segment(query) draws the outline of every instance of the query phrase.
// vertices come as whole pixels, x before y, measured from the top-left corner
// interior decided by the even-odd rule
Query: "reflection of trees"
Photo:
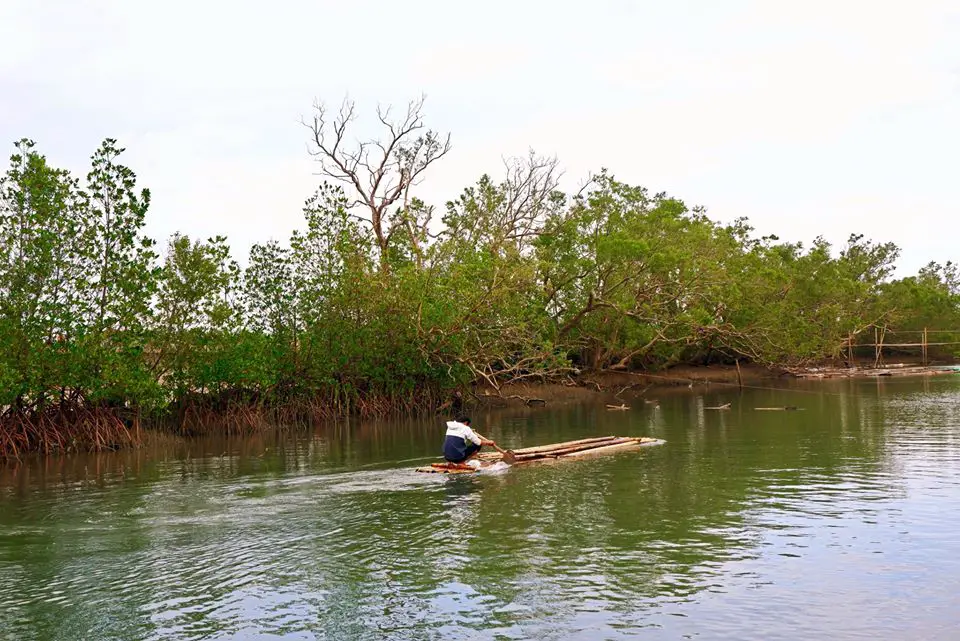
[[[638,615],[671,600],[687,600],[720,581],[726,564],[757,555],[770,529],[867,515],[901,493],[896,467],[908,463],[915,431],[929,441],[940,423],[957,424],[959,411],[926,383],[843,382],[793,393],[753,390],[740,397],[727,389],[661,398],[661,408],[619,413],[583,406],[520,415],[507,412],[475,415],[480,430],[513,447],[599,434],[643,434],[665,438],[668,444],[622,455],[515,468],[502,476],[442,477],[413,474],[407,460],[435,456],[443,433],[442,421],[354,425],[171,444],[169,449],[36,461],[0,472],[0,601],[16,594],[17,609],[0,612],[0,626],[49,638],[80,638],[91,629],[108,636],[186,638],[252,626],[261,632],[308,630],[327,638],[407,634],[409,638],[430,638],[451,630],[442,626],[497,626],[505,633],[523,632],[525,622],[564,630],[590,625],[639,625]],[[756,412],[752,408],[790,404],[805,408],[795,412]],[[729,401],[735,406],[725,413],[703,409]],[[55,591],[62,592],[70,603],[54,601]]]
[[[665,598],[685,598],[709,586],[720,564],[756,555],[765,530],[757,524],[758,515],[783,510],[829,517],[850,509],[863,510],[865,500],[902,494],[890,479],[882,475],[893,464],[885,449],[885,406],[869,393],[859,396],[803,395],[803,411],[762,413],[751,408],[798,402],[782,392],[751,392],[740,398],[729,394],[707,399],[706,406],[732,401],[738,408],[730,412],[703,413],[704,403],[693,396],[663,402],[661,409],[626,417],[597,410],[554,414],[552,425],[538,432],[537,443],[571,434],[569,421],[592,426],[592,433],[640,433],[632,430],[657,414],[661,431],[649,434],[667,439],[667,446],[611,459],[571,462],[537,470],[515,470],[506,481],[486,487],[473,531],[476,548],[486,550],[470,568],[471,585],[481,584],[509,604],[518,599],[554,620],[567,611],[572,618],[587,593],[609,610],[636,613]],[[826,508],[808,500],[814,496],[828,496],[832,502]]]

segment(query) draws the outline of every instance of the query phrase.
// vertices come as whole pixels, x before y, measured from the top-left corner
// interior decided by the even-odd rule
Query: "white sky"
[[[425,92],[427,125],[453,134],[453,152],[429,173],[419,195],[440,206],[486,171],[499,178],[502,155],[557,154],[572,188],[592,171],[607,166],[619,179],[703,205],[716,220],[747,216],[760,232],[808,242],[819,233],[840,244],[851,231],[902,246],[899,275],[906,275],[931,260],[959,260],[960,173],[960,3],[956,0],[686,0],[504,1],[469,3],[445,1],[144,1],[0,0],[0,143],[31,136],[53,163],[84,171],[86,159],[104,137],[115,137],[129,151],[122,157],[154,195],[147,231],[161,242],[175,230],[202,237],[225,233],[243,262],[251,242],[285,238],[301,221],[301,205],[318,184],[299,119],[318,97],[336,107],[347,91],[369,115],[378,101],[400,105]]]

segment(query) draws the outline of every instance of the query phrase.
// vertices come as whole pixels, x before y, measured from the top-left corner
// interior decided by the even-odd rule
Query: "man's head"
[[[471,422],[470,418],[466,416],[460,416],[455,419],[455,420],[460,423],[470,426]]]

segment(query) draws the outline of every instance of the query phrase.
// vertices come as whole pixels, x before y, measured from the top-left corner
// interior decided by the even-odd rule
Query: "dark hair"
[[[455,419],[455,420],[460,423],[467,424],[465,425],[470,425],[471,421],[469,417],[467,416],[460,416]]]

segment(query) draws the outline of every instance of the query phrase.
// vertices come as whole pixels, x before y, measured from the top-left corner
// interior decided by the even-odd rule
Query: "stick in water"
[[[501,453],[503,461],[508,464],[512,464],[516,462],[516,457],[515,453],[511,450],[505,450],[499,447],[492,439],[489,439],[478,433],[477,434],[480,438],[485,439],[491,441],[492,445],[497,451]]]

